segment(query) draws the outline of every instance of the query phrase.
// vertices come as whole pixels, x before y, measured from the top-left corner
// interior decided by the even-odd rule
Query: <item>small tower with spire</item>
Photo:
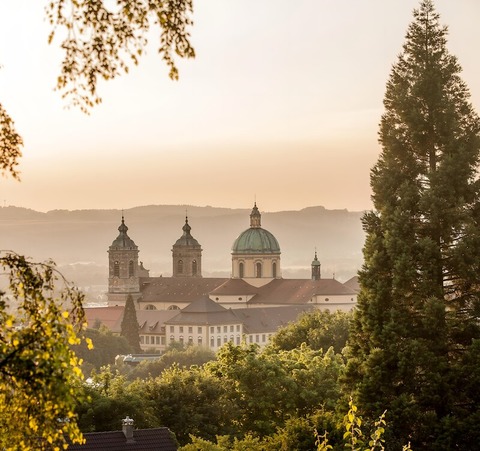
[[[260,228],[261,226],[261,215],[255,201],[252,211],[250,215],[250,227],[253,228]]]
[[[321,264],[317,256],[317,252],[315,249],[315,255],[313,260],[311,264],[311,276],[312,280],[320,280],[321,278]]]
[[[172,249],[173,271],[172,270],[173,277],[202,277],[201,268],[202,249],[200,244],[198,242],[191,234],[191,227],[188,221],[188,216],[186,216],[184,226],[182,227],[183,233],[173,246]]]
[[[109,283],[107,296],[109,305],[113,306],[118,305],[124,305],[129,294],[132,295],[135,302],[140,296],[140,278],[138,260],[138,247],[131,238],[127,234],[128,229],[122,211],[122,217],[120,226],[118,227],[119,235],[112,243],[108,250],[109,258]]]

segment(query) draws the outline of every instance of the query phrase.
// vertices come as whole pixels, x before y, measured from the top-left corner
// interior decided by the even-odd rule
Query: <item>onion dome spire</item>
[[[315,255],[313,260],[311,264],[312,278],[312,280],[320,280],[321,278],[321,264],[319,260],[318,261],[317,252],[315,248]]]
[[[183,236],[187,238],[191,238],[191,233],[190,235],[191,227],[188,222],[188,216],[186,216],[185,220],[185,224],[182,228],[183,232]]]
[[[183,227],[182,226],[183,233],[181,237],[177,240],[174,246],[200,246],[200,245],[196,239],[191,235],[191,227],[188,222],[188,216],[186,216],[185,219],[185,223]]]
[[[123,212],[122,213],[122,217],[120,226],[118,228],[119,234],[117,238],[112,242],[111,248],[135,249],[137,249],[137,247],[133,240],[129,237],[127,233],[128,229],[127,225],[125,223]]]

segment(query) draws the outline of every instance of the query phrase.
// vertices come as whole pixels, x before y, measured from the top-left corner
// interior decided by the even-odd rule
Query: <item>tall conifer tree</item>
[[[422,0],[408,29],[403,50],[393,67],[387,84],[379,135],[382,152],[371,173],[374,209],[362,218],[366,239],[364,250],[364,265],[359,275],[361,287],[350,343],[351,356],[346,379],[350,388],[356,387],[360,405],[374,418],[386,410],[390,433],[386,449],[401,449],[401,445],[411,441],[414,449],[474,449],[468,446],[480,443],[479,434],[470,428],[480,417],[478,393],[473,387],[480,382],[479,376],[466,369],[469,362],[479,361],[478,337],[480,274],[480,212],[478,170],[480,151],[480,120],[469,102],[469,91],[459,76],[461,69],[455,57],[449,54],[446,45],[447,28],[440,25],[432,0]]]
[[[121,325],[121,336],[125,337],[132,348],[134,352],[139,353],[141,352],[139,331],[139,327],[133,297],[129,294],[126,301],[125,306],[124,313]]]

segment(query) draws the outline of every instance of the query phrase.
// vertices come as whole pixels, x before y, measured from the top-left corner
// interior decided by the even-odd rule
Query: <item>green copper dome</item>
[[[232,253],[237,254],[248,254],[257,253],[261,254],[270,253],[280,253],[280,247],[276,238],[268,231],[262,228],[257,227],[248,229],[241,233],[234,243],[232,249]]]
[[[261,227],[261,215],[255,203],[250,216],[250,228],[241,233],[232,246],[232,254],[280,254],[280,247],[278,242],[274,235]]]

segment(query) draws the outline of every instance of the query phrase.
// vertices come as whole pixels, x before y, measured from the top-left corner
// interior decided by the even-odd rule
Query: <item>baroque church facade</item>
[[[172,245],[172,277],[151,277],[139,259],[139,249],[128,234],[128,229],[123,216],[118,230],[119,234],[108,249],[109,267],[108,292],[108,307],[123,307],[128,296],[132,296],[136,306],[143,349],[162,351],[170,342],[175,341],[207,346],[215,351],[227,341],[239,344],[243,341],[265,345],[272,334],[279,328],[296,319],[301,312],[315,309],[350,311],[356,304],[357,290],[334,279],[322,279],[321,274],[321,265],[316,252],[312,262],[310,279],[283,279],[281,269],[281,252],[279,243],[272,233],[261,227],[261,214],[255,203],[250,216],[250,226],[237,237],[232,246],[231,278],[208,278],[202,276],[202,247],[192,235],[188,216],[182,229],[182,236]],[[87,317],[95,313],[87,312]]]

